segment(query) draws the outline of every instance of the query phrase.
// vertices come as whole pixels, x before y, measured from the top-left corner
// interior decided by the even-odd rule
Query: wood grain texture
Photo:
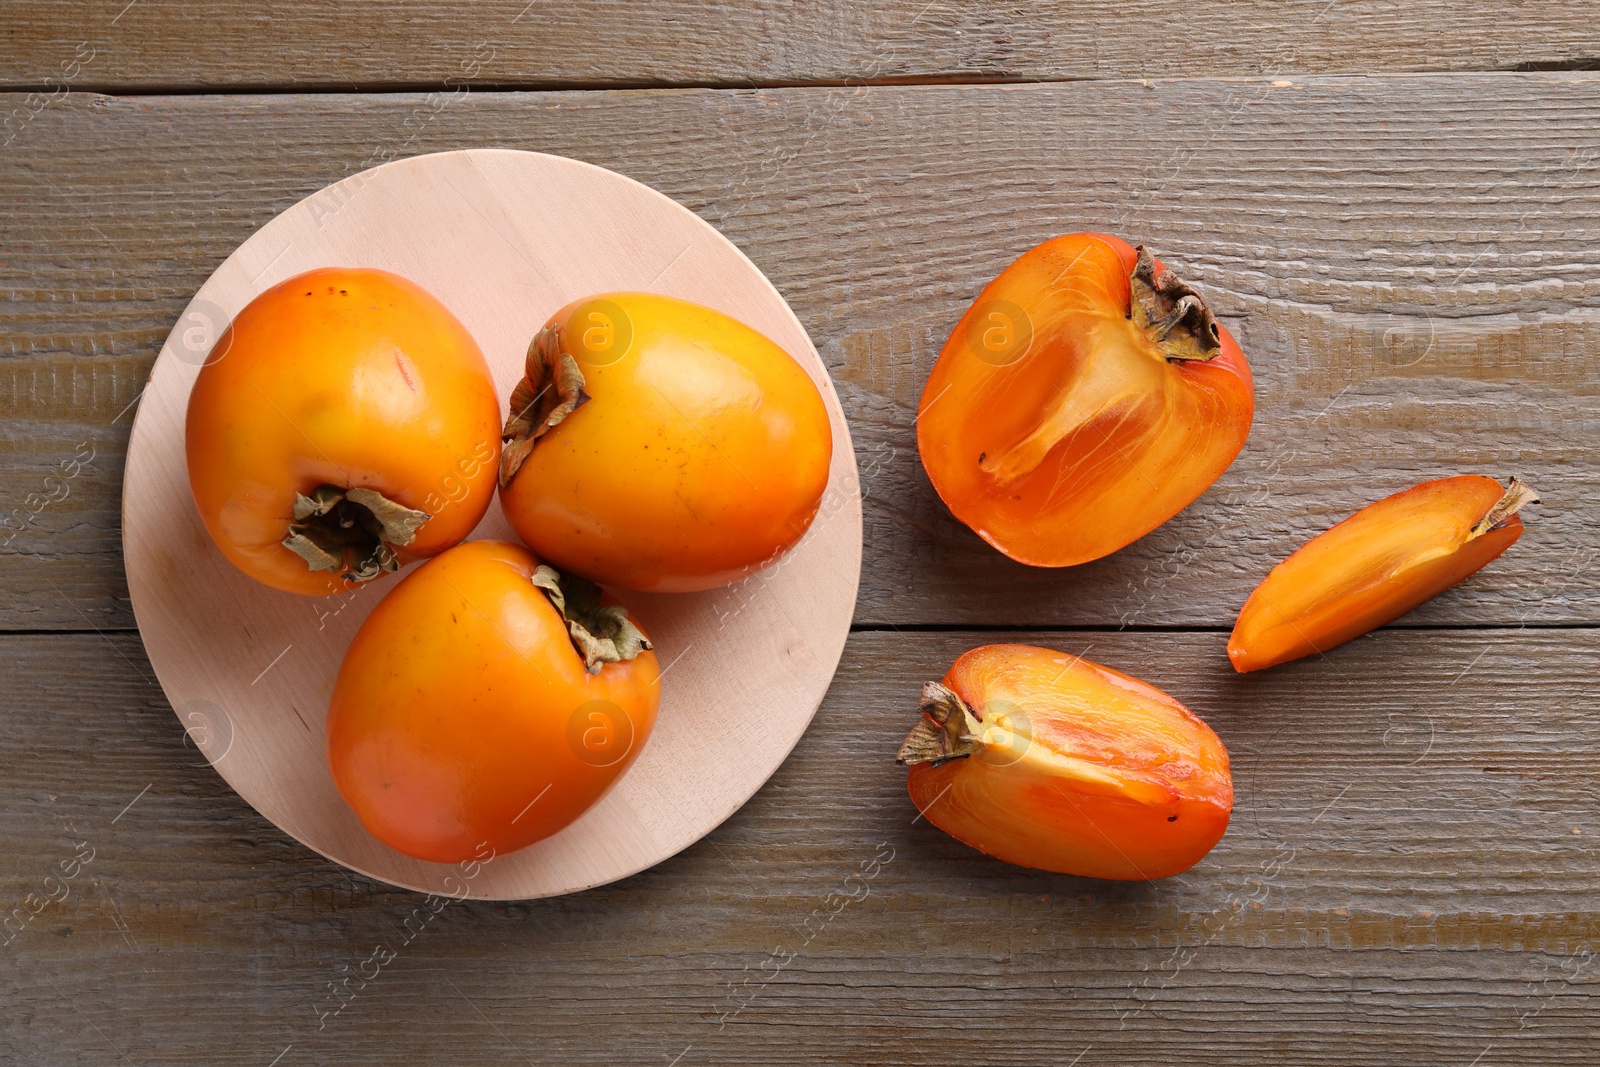
[[[1520,0],[1490,6],[1461,0],[1393,4],[1374,0],[1317,0],[1288,4],[1264,0],[1134,0],[1119,4],[1030,0],[998,5],[977,0],[887,0],[883,3],[665,0],[661,2],[522,0],[354,2],[332,6],[313,0],[285,0],[262,8],[212,0],[61,0],[46,4],[13,5],[0,38],[0,75],[7,86],[52,87],[65,79],[95,90],[124,92],[192,88],[286,87],[335,89],[436,86],[463,79],[537,87],[758,85],[946,79],[1065,80],[1097,78],[1253,76],[1304,73],[1482,70],[1591,61],[1597,58],[1593,2],[1552,5]]]
[[[386,156],[490,144],[585,158],[646,182],[687,204],[745,250],[788,298],[831,369],[854,434],[867,501],[859,624],[1226,626],[1256,581],[1299,543],[1367,502],[1430,477],[1454,473],[1520,474],[1544,494],[1522,542],[1484,572],[1408,617],[1404,624],[1582,624],[1600,621],[1600,470],[1592,461],[1600,440],[1600,144],[1600,76],[1585,74],[1483,75],[848,89],[143,99],[74,96],[38,111],[9,149],[16,164],[0,170],[4,354],[0,362],[0,515],[25,508],[0,563],[0,619],[11,628],[130,626],[115,533],[127,414],[157,349],[198,285],[242,239],[297,199]],[[1259,383],[1257,425],[1237,464],[1194,506],[1120,554],[1067,572],[1036,571],[1007,561],[950,518],[929,487],[914,451],[914,419],[921,384],[948,330],[982,285],[1025,248],[1056,234],[1093,227],[1147,241],[1202,288],[1248,352]],[[32,514],[23,504],[85,440],[96,454],[65,497]]]
[[[1324,657],[1240,679],[1225,665],[1222,634],[1015,634],[1132,672],[1174,694],[1213,723],[1232,751],[1239,805],[1226,838],[1193,872],[1152,885],[1103,883],[1000,865],[917,820],[891,756],[910,719],[919,685],[992,633],[856,634],[818,718],[791,758],[751,803],[704,841],[651,871],[599,890],[545,902],[430,904],[344,871],[290,841],[242,803],[186,742],[132,634],[0,637],[10,693],[0,728],[0,905],[30,908],[58,863],[86,841],[94,859],[2,947],[0,1055],[28,1065],[123,1063],[290,1064],[494,1063],[869,1064],[1194,1062],[1201,1064],[1590,1064],[1599,822],[1589,756],[1600,740],[1590,697],[1597,633],[1506,629],[1475,632],[1384,631]],[[357,987],[378,945],[395,955]],[[327,988],[349,976],[354,999]]]

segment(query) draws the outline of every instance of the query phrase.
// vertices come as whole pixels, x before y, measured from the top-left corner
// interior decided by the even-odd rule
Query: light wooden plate
[[[620,175],[570,159],[508,150],[473,150],[408,158],[354,175],[303,200],[267,224],[229,257],[203,286],[166,341],[139,406],[126,464],[123,511],[124,551],[132,603],[150,660],[190,739],[240,795],[284,831],[330,859],[386,882],[426,892],[493,899],[525,899],[577,891],[636,873],[692,844],[737,810],[779,766],[810,721],[830,682],[847,636],[859,579],[862,528],[859,488],[847,426],[826,370],[793,312],[757,268],[710,225],[663,195]],[[653,290],[715,307],[762,331],[801,361],[821,389],[833,423],[834,457],[823,508],[804,540],[773,568],[726,589],[690,595],[624,595],[656,642],[665,673],[658,726],[638,759],[614,789],[575,823],[551,839],[483,865],[451,866],[410,859],[373,839],[339,797],[328,769],[323,735],[327,701],[342,656],[357,627],[398,576],[385,577],[346,597],[306,598],[267,589],[234,570],[209,541],[189,494],[183,443],[186,402],[200,365],[225,324],[256,294],[301,271],[331,265],[382,267],[415,280],[441,299],[470,329],[489,359],[503,401],[521,372],[527,343],[551,313],[578,296],[609,290]],[[515,540],[497,502],[473,536]]]

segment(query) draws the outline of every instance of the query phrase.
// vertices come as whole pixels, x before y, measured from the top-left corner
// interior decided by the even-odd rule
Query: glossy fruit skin
[[[1479,570],[1510,547],[1522,535],[1523,521],[1513,513],[1504,523],[1474,538],[1470,532],[1505,492],[1494,479],[1474,474],[1428,481],[1374,503],[1312,539],[1272,570],[1245,602],[1228,643],[1228,655],[1237,672],[1245,673],[1326,651],[1397,618]]]
[[[1227,752],[1221,740],[1202,720],[1161,690],[1116,671],[1058,651],[1026,645],[1002,644],[976,648],[959,657],[942,680],[995,732],[994,742],[966,758],[910,766],[907,788],[914,803],[930,822],[967,844],[997,858],[1024,866],[1103,879],[1146,880],[1177,874],[1196,864],[1224,834],[1234,798]]]
[[[322,596],[352,588],[337,572],[309,570],[306,561],[283,546],[297,493],[308,495],[321,484],[374,489],[395,502],[432,515],[400,554],[402,561],[435,555],[467,537],[491,503],[499,451],[499,403],[487,363],[472,336],[446,307],[420,286],[394,273],[368,268],[323,268],[292,277],[251,300],[223,333],[199,373],[189,400],[186,430],[188,471],[196,505],[211,537],[229,561],[252,578],[283,591]]]
[[[633,762],[649,737],[659,704],[660,670],[653,651],[589,674],[549,599],[529,580],[540,562],[521,545],[477,540],[456,547],[417,568],[385,596],[359,630],[343,660],[330,701],[326,737],[332,775],[342,795],[374,837],[409,856],[442,863],[471,858],[484,841],[500,855],[544,839],[572,822],[601,797]],[[625,750],[607,751],[605,745],[626,743]]]
[[[828,413],[816,384],[795,359],[768,338],[726,314],[689,302],[655,294],[611,293],[574,302],[553,315],[545,329],[559,329],[562,351],[577,358],[590,399],[543,436],[502,493],[503,508],[519,537],[553,565],[613,587],[664,592],[694,591],[726,585],[775,561],[803,536],[817,513],[828,479],[833,442]],[[582,341],[606,321],[627,341],[624,352],[596,351]]]
[[[1019,562],[1044,567],[1070,566],[1100,558],[1136,540],[1187,506],[1226,470],[1245,443],[1253,415],[1253,381],[1243,351],[1219,323],[1221,351],[1208,361],[1170,361],[1129,317],[1135,249],[1112,235],[1085,233],[1058,237],[1026,252],[988,285],[964,315],[941,352],[920,400],[917,433],[920,456],[935,489],[954,515],[1000,551]]]

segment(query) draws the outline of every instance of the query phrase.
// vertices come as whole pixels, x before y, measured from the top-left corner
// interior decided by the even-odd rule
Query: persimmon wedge
[[[1521,536],[1523,524],[1517,510],[1539,498],[1516,477],[1505,490],[1493,479],[1476,474],[1429,481],[1374,503],[1311,540],[1276,567],[1245,601],[1227,646],[1233,667],[1242,674],[1326,651],[1401,616],[1474,573],[1501,554]]]
[[[908,789],[913,802],[929,821],[959,840],[1003,861],[1034,868],[1105,879],[1144,880],[1178,874],[1198,862],[1222,837],[1231,815],[1233,791],[1227,751],[1219,737],[1193,713],[1159,689],[1116,671],[1058,651],[1027,645],[1004,644],[979,647],[960,656],[941,681],[925,685],[919,718],[899,752],[898,761],[909,766]]]
[[[1053,239],[1024,254],[989,284],[962,318],[942,350],[921,397],[917,426],[918,449],[931,482],[952,513],[1005,555],[1029,565],[1056,567],[1081,564],[1118,550],[1163,523],[1198,497],[1232,463],[1247,437],[1253,414],[1253,381],[1244,353],[1192,288],[1145,250],[1112,236],[1083,232]]]

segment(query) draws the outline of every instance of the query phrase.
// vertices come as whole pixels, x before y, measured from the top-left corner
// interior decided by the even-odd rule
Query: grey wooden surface
[[[1421,0],[1403,5],[1376,0],[1138,0],[1112,5],[1054,0],[886,0],[876,3],[818,0],[790,4],[687,0],[640,3],[627,0],[354,0],[334,5],[314,0],[277,0],[266,8],[217,0],[57,0],[47,4],[11,3],[0,39],[0,70],[9,84],[42,85],[63,75],[59,64],[87,40],[94,54],[77,77],[85,87],[141,90],[312,87],[332,90],[418,87],[469,77],[501,86],[551,87],[815,84],[934,80],[1007,81],[1131,77],[1217,77],[1303,73],[1538,69],[1595,63],[1594,3],[1547,4],[1524,0],[1492,5],[1465,0]]]
[[[8,7],[0,37],[0,210],[0,509],[17,532],[0,532],[0,906],[17,908],[0,950],[0,1061],[21,1063],[1042,1064],[1588,1064],[1594,1062],[1596,722],[1600,267],[1600,75],[1591,73],[1598,6],[1337,3],[1068,5],[402,4],[378,8],[120,1]],[[744,248],[791,302],[835,375],[861,459],[868,527],[857,625],[829,698],[793,757],[750,804],[698,846],[629,881],[557,901],[431,906],[339,868],[291,842],[234,795],[186,741],[143,656],[125,594],[117,516],[131,406],[177,312],[227,253],[280,209],[383,156],[487,145],[560,152],[619,170],[682,200]],[[916,462],[912,422],[922,379],[960,310],[1009,259],[1046,236],[1086,227],[1146,240],[1203,286],[1248,351],[1258,379],[1258,420],[1241,459],[1197,505],[1114,558],[1059,574],[1010,565],[947,517]],[[921,685],[969,646],[1022,639],[1083,654],[1161,685],[1209,719],[1233,752],[1239,807],[1222,845],[1191,873],[1151,886],[1099,883],[998,865],[917,821],[891,757]],[[1467,471],[1526,477],[1544,494],[1521,543],[1488,570],[1393,626],[1319,659],[1240,679],[1225,664],[1225,629],[1256,579],[1303,539],[1363,503],[1426,477]]]
[[[267,1063],[291,1044],[283,1063],[669,1063],[1042,1064],[1089,1063],[1472,1063],[1591,1063],[1596,812],[1589,755],[1600,739],[1589,693],[1599,642],[1592,631],[1382,631],[1343,656],[1240,678],[1224,663],[1222,633],[1016,633],[1016,639],[1066,646],[1182,694],[1229,742],[1240,796],[1230,833],[1198,869],[1158,884],[1108,884],[987,862],[917,818],[889,752],[904,732],[919,684],[989,633],[857,633],[815,725],[765,790],[711,837],[647,873],[592,892],[530,904],[450,904],[428,923],[403,924],[422,899],[354,876],[287,840],[205,767],[141,666],[137,636],[23,635],[3,639],[14,688],[3,727],[10,768],[0,791],[8,888],[29,892],[83,841],[95,851],[63,902],[49,904],[6,948],[4,1041],[20,1063],[113,1063],[181,1062]],[[354,972],[381,944],[397,955],[334,1017],[326,985]],[[847,883],[876,857],[876,877]]]

